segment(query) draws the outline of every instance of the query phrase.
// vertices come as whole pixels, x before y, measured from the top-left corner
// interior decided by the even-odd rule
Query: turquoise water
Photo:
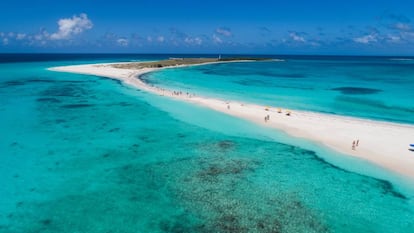
[[[352,161],[318,147],[219,113],[145,93],[125,86],[116,81],[97,77],[53,72],[44,69],[49,66],[86,62],[77,59],[71,60],[0,64],[0,128],[2,133],[0,143],[0,232],[215,232],[411,232],[414,227],[414,192],[389,175],[390,179],[378,179],[354,171],[353,168],[376,170],[361,161]],[[377,168],[382,175],[387,173]]]
[[[182,90],[225,99],[234,99],[266,105],[360,117],[413,124],[414,104],[414,60],[398,60],[387,58],[375,58],[365,57],[349,58],[337,57],[323,58],[319,57],[314,59],[288,58],[283,61],[250,62],[218,64],[167,70],[146,75],[142,78],[151,83]]]

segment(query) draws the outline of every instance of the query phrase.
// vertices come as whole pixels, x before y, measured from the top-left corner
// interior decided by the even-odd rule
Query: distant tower
[[[218,57],[218,60],[221,60],[221,53]]]

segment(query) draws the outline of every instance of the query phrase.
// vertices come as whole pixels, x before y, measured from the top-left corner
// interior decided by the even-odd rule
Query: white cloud
[[[201,45],[203,41],[202,40],[200,37],[190,38],[192,37],[186,37],[184,40],[185,43],[191,45]]]
[[[45,40],[50,38],[50,34],[44,29],[41,29],[39,33],[34,35],[33,38],[38,41],[40,41]]]
[[[2,43],[3,41],[3,45],[8,45],[9,43],[9,39],[7,38],[3,38]]]
[[[42,34],[36,34],[38,35],[34,35],[34,39],[37,40],[42,40],[43,38]]]
[[[166,39],[162,36],[158,36],[157,39],[158,42],[163,43],[165,40]]]
[[[5,33],[4,32],[0,32],[0,37],[4,37],[5,35]]]
[[[377,42],[378,40],[377,41],[377,36],[374,34],[369,34],[371,35],[367,35],[360,37],[354,38],[353,41],[358,43],[367,44],[371,43],[372,42]]]
[[[292,40],[298,42],[302,42],[302,43],[306,42],[305,38],[302,36],[301,36],[294,32],[291,32],[289,35]]]
[[[402,33],[401,34],[401,39],[403,39],[409,41],[414,42],[414,32],[404,32]]]
[[[152,42],[153,40],[151,36],[147,36],[147,40],[148,42]]]
[[[410,31],[411,29],[410,25],[405,23],[403,23],[399,22],[395,24],[394,23],[393,28],[397,29],[401,31]]]
[[[16,36],[16,40],[22,40],[26,38],[26,34],[24,33],[18,33]]]
[[[119,38],[118,40],[117,38],[117,44],[124,47],[128,46],[129,42],[127,39],[123,38]]]
[[[223,43],[222,39],[215,34],[213,34],[213,42],[217,44],[219,44]]]
[[[85,14],[83,13],[78,16],[74,15],[72,18],[68,18],[60,19],[58,22],[59,28],[58,32],[54,33],[50,35],[50,39],[55,40],[61,40],[68,39],[75,35],[82,33],[83,31],[91,29],[93,26],[92,22],[87,18],[89,17]]]
[[[399,36],[392,35],[388,35],[388,38],[387,38],[389,42],[394,43],[399,43],[401,41],[401,37]]]
[[[219,27],[221,28],[217,28],[216,31],[217,34],[222,35],[227,37],[232,36],[232,33],[230,29],[225,27]]]
[[[197,37],[195,38],[194,39],[194,43],[198,45],[201,45],[203,42],[201,38]]]

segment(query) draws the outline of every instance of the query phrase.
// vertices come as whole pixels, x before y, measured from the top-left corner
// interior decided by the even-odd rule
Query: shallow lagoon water
[[[283,61],[249,62],[240,62],[217,64],[165,70],[145,75],[143,79],[149,82],[159,85],[225,99],[233,99],[278,107],[306,110],[404,123],[413,124],[414,104],[414,64],[410,62],[383,58],[354,58],[335,57],[312,59],[290,58]]]
[[[21,71],[9,76],[3,68],[0,93],[1,129],[3,133],[0,144],[1,161],[0,218],[0,232],[410,232],[414,227],[414,208],[412,202],[412,193],[403,191],[390,182],[349,171],[326,161],[320,153],[294,146],[287,138],[280,144],[260,128],[243,121],[191,105],[168,100],[127,87],[115,81],[97,77],[49,72],[39,64],[30,64],[33,68],[30,76],[21,65]]]

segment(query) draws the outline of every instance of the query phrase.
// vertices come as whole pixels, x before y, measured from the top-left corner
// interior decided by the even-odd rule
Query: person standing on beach
[[[352,144],[352,150],[355,150],[355,139]]]
[[[357,139],[356,143],[356,147],[358,147],[359,143],[359,139]]]

